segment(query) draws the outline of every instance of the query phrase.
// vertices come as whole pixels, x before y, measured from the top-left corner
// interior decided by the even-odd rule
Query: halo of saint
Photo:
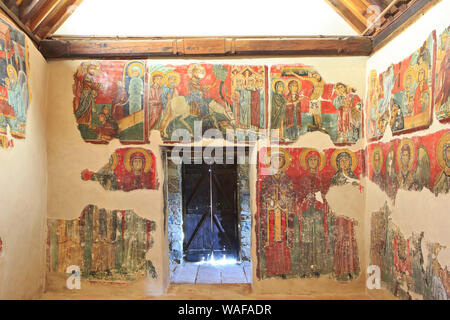
[[[126,169],[128,172],[132,172],[132,162],[135,158],[140,157],[143,161],[144,162],[143,167],[143,172],[146,173],[150,171],[152,164],[152,158],[149,153],[145,150],[141,148],[134,148],[127,151],[124,157],[124,165]]]
[[[383,154],[382,150],[380,146],[375,146],[372,151],[372,153],[370,159],[370,163],[373,170],[376,174],[379,174],[381,171],[382,164],[381,166],[377,166],[375,162],[375,156],[378,155],[379,155],[379,160],[381,164],[384,163]]]
[[[340,170],[338,165],[337,160],[339,156],[340,155],[345,153],[350,157],[351,161],[351,171],[355,171],[357,164],[356,154],[348,149],[338,149],[334,151],[331,157],[331,164],[336,171]]]
[[[197,72],[197,77],[200,79],[204,78],[206,74],[206,70],[205,69],[202,65],[198,64],[193,64],[189,66],[188,70],[188,74],[189,78],[193,78],[192,77],[195,69]]]
[[[179,73],[172,71],[171,71],[167,73],[164,78],[164,81],[168,88],[176,88],[179,84],[181,80]],[[169,80],[173,78],[175,78],[175,81],[171,81]]]
[[[401,160],[402,149],[406,147],[404,146],[409,146],[410,157],[409,155],[408,171],[412,171],[411,170],[413,166],[415,155],[415,146],[412,140],[410,139],[403,139],[399,144],[397,148],[396,155],[396,159],[398,167],[400,170],[403,166]]]
[[[265,162],[266,167],[272,168],[278,172],[282,172],[286,171],[289,167],[291,162],[291,156],[289,152],[285,149],[281,148],[275,152],[272,153],[273,149],[271,149],[267,150],[267,152]],[[273,161],[272,159],[276,157],[278,159],[276,163],[275,164],[278,168],[273,168]]]
[[[450,148],[450,132],[447,132],[446,134],[442,136],[438,143],[436,151],[438,153],[436,154],[438,163],[441,168],[446,171],[450,171],[449,167],[447,164],[447,157],[446,153],[448,148]]]
[[[282,83],[283,85],[283,94],[286,87],[285,80],[280,78],[276,78],[278,79],[273,79],[271,85],[273,91],[276,92],[277,92],[277,87],[279,83]]]
[[[301,167],[305,170],[309,170],[309,165],[307,164],[308,160],[312,157],[316,157],[318,162],[317,170],[320,171],[325,167],[326,161],[325,155],[322,153],[313,148],[306,148],[301,151],[299,158],[300,163]]]
[[[140,78],[143,76],[144,72],[144,67],[142,63],[140,62],[130,62],[132,63],[128,63],[125,68],[127,69],[128,76],[133,77],[134,77],[134,71],[138,69],[139,73],[138,77]],[[125,78],[125,73],[124,76]]]

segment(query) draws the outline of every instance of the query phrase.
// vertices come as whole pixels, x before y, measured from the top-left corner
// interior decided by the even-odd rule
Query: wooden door
[[[184,240],[183,244],[185,260],[193,262],[210,259],[213,252],[215,259],[222,259],[225,254],[227,258],[238,259],[240,245],[239,240],[237,200],[237,165],[225,165],[215,164],[211,165],[201,164],[184,164],[182,172],[183,190],[183,218]]]

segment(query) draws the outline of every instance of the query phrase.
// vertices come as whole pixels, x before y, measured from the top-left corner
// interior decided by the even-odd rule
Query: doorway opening
[[[221,164],[192,160],[190,164],[174,164],[167,156],[168,180],[168,192],[169,252],[172,283],[251,283],[251,252],[250,248],[251,224],[249,178],[248,151],[246,150],[244,161],[237,162],[235,151],[233,161],[225,161]]]

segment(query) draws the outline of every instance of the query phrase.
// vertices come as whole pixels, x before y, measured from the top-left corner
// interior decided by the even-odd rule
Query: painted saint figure
[[[306,171],[304,175],[301,175],[297,183],[301,188],[301,192],[297,195],[296,210],[296,219],[294,219],[294,234],[299,233],[298,240],[296,235],[291,256],[293,272],[301,277],[317,277],[321,274],[325,274],[331,271],[331,262],[332,258],[329,253],[331,252],[328,243],[328,228],[330,224],[329,217],[329,209],[324,197],[326,190],[320,172],[324,168],[326,160],[323,154],[314,149],[303,149],[300,155],[300,163],[302,167]]]
[[[101,124],[97,127],[95,129],[101,141],[109,141],[113,139],[118,137],[118,133],[119,127],[117,122],[110,114],[109,108],[108,106],[104,106],[102,110],[102,113],[98,114],[98,119],[100,123]]]
[[[95,100],[98,94],[98,90],[101,88],[101,84],[96,81],[95,77],[99,70],[99,65],[96,63],[90,63],[85,67],[87,68],[86,72],[82,76],[81,83],[78,84],[77,78],[78,74],[75,75],[75,90],[80,89],[80,99],[78,104],[75,110],[75,114],[78,124],[86,124],[92,127],[92,113],[94,109],[95,105]]]
[[[191,114],[195,116],[203,118],[209,116],[209,105],[205,95],[209,90],[215,86],[215,84],[211,85],[204,85],[200,82],[206,74],[205,68],[198,64],[194,64],[189,67],[188,73],[190,80],[188,85],[190,94],[190,98]]]
[[[397,176],[397,183],[399,188],[406,190],[411,190],[414,180],[412,171],[412,167],[414,160],[415,154],[415,150],[414,143],[409,139],[405,139],[401,141],[401,142],[397,150],[397,162],[399,169]]]
[[[348,93],[348,89],[346,85],[342,83],[336,83],[334,90],[337,96],[333,101],[333,104],[338,111],[338,119],[337,123],[338,129],[338,142],[346,142],[349,140],[349,136],[351,127],[352,113],[352,96]]]
[[[154,174],[149,173],[152,168],[152,157],[146,150],[142,149],[131,149],[126,152],[124,159],[124,165],[127,173],[122,179],[123,184],[122,189],[125,191],[129,191],[139,189],[158,189]]]
[[[442,193],[444,194],[450,192],[450,131],[441,138],[438,144],[436,151],[436,156],[438,163],[442,170],[442,171],[438,176],[434,184],[433,192],[437,195]]]
[[[398,184],[397,173],[395,167],[395,154],[394,150],[390,150],[387,154],[386,158],[385,167],[385,187],[384,189],[390,198],[393,199],[395,198],[398,188]]]
[[[274,170],[273,174],[266,176],[262,182],[260,200],[262,207],[262,211],[259,218],[260,234],[260,243],[265,259],[265,276],[282,276],[291,273],[291,262],[290,249],[292,246],[292,234],[293,236],[292,224],[294,212],[295,198],[295,193],[293,189],[292,179],[284,172],[290,167],[290,155],[285,149],[280,149],[280,153],[272,153],[269,149],[266,162]]]
[[[331,186],[337,186],[344,185],[350,183],[355,184],[359,184],[358,179],[353,170],[355,170],[357,163],[356,155],[351,151],[347,149],[340,150],[336,150],[332,156],[331,162],[336,171],[331,180]]]
[[[149,110],[150,108],[149,115],[149,129],[151,130],[157,123],[161,117],[163,109],[163,104],[161,100],[162,94],[162,83],[164,76],[163,72],[156,71],[152,73],[150,78],[151,84],[149,91]]]
[[[382,172],[383,160],[383,154],[381,148],[377,146],[373,149],[371,157],[371,163],[373,171],[372,179],[371,180],[375,183],[383,190],[384,190],[384,177]]]
[[[272,87],[273,87],[272,100],[271,125],[271,129],[279,129],[279,135],[282,140],[284,137],[284,133],[286,114],[286,100],[284,96],[285,84],[283,80],[279,79],[274,80]]]
[[[129,99],[128,101],[129,105],[129,114],[136,113],[142,109],[142,97],[144,93],[144,83],[142,79],[143,71],[142,66],[136,63],[136,64],[129,67],[129,74],[131,78],[129,85],[128,91]]]
[[[298,136],[302,128],[301,117],[301,101],[305,98],[298,93],[301,87],[301,82],[295,79],[291,79],[288,83],[288,93],[286,99],[285,131],[285,135],[291,140],[295,140]]]

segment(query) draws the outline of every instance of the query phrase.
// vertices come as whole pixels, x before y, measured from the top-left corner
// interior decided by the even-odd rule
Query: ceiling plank
[[[55,7],[59,0],[39,0],[37,1],[33,1],[28,10],[24,14],[21,18],[24,23],[30,28],[33,32],[39,24],[49,13]]]
[[[363,32],[362,35],[367,35],[369,31],[370,30],[375,27],[375,26],[386,14],[387,13],[396,5],[399,0],[393,0],[373,21],[371,25],[366,28]]]
[[[356,16],[343,2],[344,1],[336,0],[324,0],[351,26],[358,34],[360,34],[366,29],[366,25],[365,20],[360,17]]]
[[[377,32],[373,38],[373,45],[374,49],[372,54],[379,50],[403,31],[415,22],[422,16],[430,9],[442,0],[416,0],[411,2],[410,2],[409,6],[398,14],[389,22],[382,26],[381,30]]]
[[[75,10],[82,2],[82,0],[60,0],[48,14],[36,27],[33,32],[42,39],[44,39],[49,36],[59,28]]]
[[[210,38],[126,38],[119,39],[115,38],[77,38],[45,39],[40,42],[40,51],[47,59],[70,58],[88,58],[121,59],[158,57],[197,56],[282,56],[297,55],[320,56],[368,56],[372,50],[372,40],[368,37],[353,36],[355,37],[251,37],[229,38],[222,37]]]
[[[41,39],[32,33],[27,26],[25,26],[17,16],[7,7],[3,1],[0,1],[0,8],[17,26],[20,29],[31,39],[36,46],[38,46]]]

